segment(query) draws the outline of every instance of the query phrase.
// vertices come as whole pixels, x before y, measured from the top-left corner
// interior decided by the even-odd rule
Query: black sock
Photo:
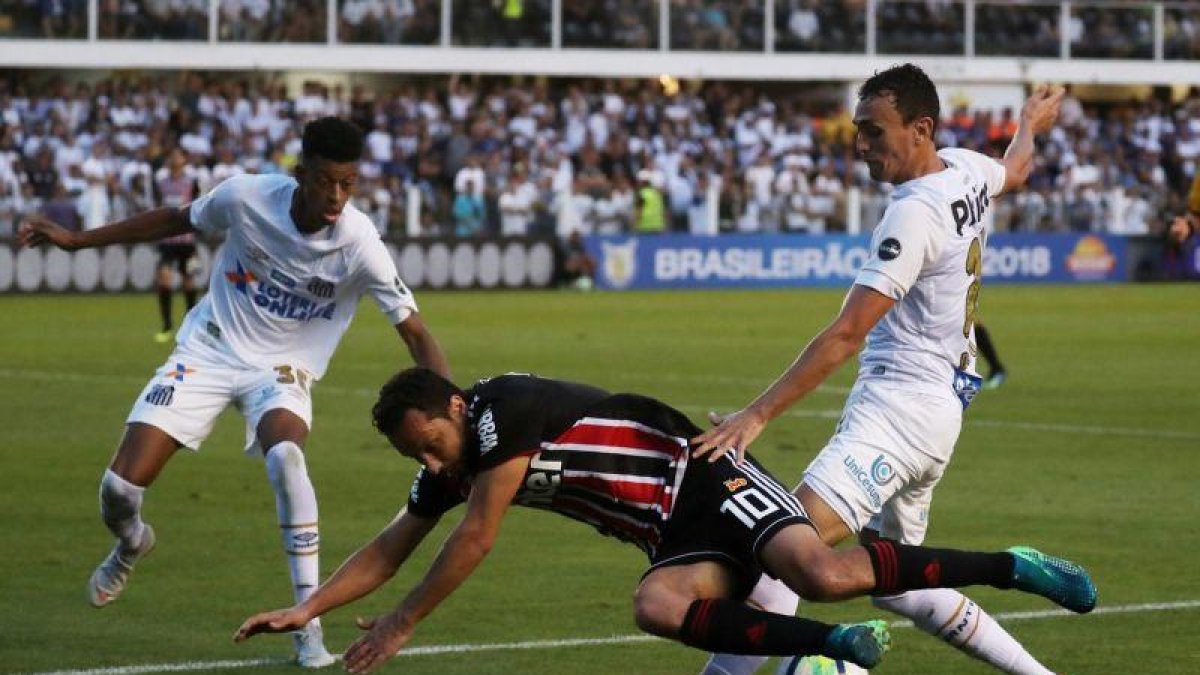
[[[158,300],[162,323],[164,333],[172,329],[171,309],[172,301],[172,294],[170,290],[159,289],[158,294]]]
[[[834,626],[816,621],[762,611],[732,600],[724,599],[695,600],[689,608],[680,631],[680,641],[687,645],[708,651],[752,655],[773,655],[778,656],[819,654],[824,647],[826,639]]]
[[[988,364],[989,370],[989,376],[998,372],[1004,371],[1004,368],[1000,361],[990,337],[989,333],[983,325],[975,324],[975,336],[978,349],[980,353]]]
[[[186,308],[189,311],[195,306],[197,298],[197,293],[195,289],[185,289],[184,293]]]
[[[904,545],[893,541],[881,540],[866,545],[876,580],[876,587],[870,592],[874,595],[886,595],[911,590],[930,588],[953,588],[981,584],[1003,589],[1011,588],[1014,560],[1010,553],[985,553]]]

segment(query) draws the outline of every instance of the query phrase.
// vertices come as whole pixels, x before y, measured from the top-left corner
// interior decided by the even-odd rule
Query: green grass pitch
[[[1012,373],[1004,388],[982,394],[968,414],[955,458],[934,499],[928,544],[992,550],[1029,543],[1087,564],[1099,584],[1101,609],[1192,601],[1183,607],[1013,621],[1007,627],[1059,673],[1199,673],[1200,529],[1200,287],[1148,285],[1074,287],[991,287],[983,295],[982,312]],[[150,341],[157,324],[155,300],[149,296],[4,296],[0,350],[0,509],[6,525],[0,546],[0,672],[17,673],[284,658],[291,653],[287,636],[265,636],[237,646],[229,639],[245,615],[290,603],[290,593],[270,491],[261,462],[241,456],[242,419],[228,410],[200,453],[177,456],[147,495],[144,514],[159,532],[159,549],[140,565],[124,598],[102,611],[87,606],[83,583],[111,544],[98,516],[97,487],[133,398],[170,349]],[[705,409],[731,410],[759,392],[838,309],[841,291],[578,293],[418,293],[425,318],[446,348],[459,384],[506,371],[532,372],[657,396],[700,420]],[[508,518],[497,546],[476,575],[419,627],[412,646],[492,644],[634,635],[630,597],[646,562],[640,552],[566,519],[518,508]],[[391,372],[410,363],[394,333],[367,301],[315,393],[315,423],[307,455],[320,499],[324,575],[379,529],[404,504],[415,465],[388,450],[368,424],[373,393]],[[408,656],[391,661],[384,673],[694,674],[704,655],[660,640],[617,644]],[[849,366],[766,432],[752,450],[789,486],[830,434],[854,368]],[[420,576],[452,522],[453,513],[396,578],[378,593],[326,617],[327,645],[340,653],[354,637],[353,617],[387,611]],[[876,673],[985,673],[990,671],[915,630],[896,629],[895,647]],[[1051,609],[1041,598],[975,588],[968,593],[994,614]],[[803,614],[827,620],[863,619],[880,614],[862,600],[835,605],[803,605]],[[253,672],[299,673],[282,663]]]

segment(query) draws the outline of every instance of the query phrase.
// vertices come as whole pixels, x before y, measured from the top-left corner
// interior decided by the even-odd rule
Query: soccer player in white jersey
[[[808,394],[863,346],[858,376],[833,437],[808,467],[795,493],[824,540],[832,546],[856,532],[871,551],[877,572],[888,569],[893,551],[923,542],[932,492],[951,457],[966,407],[981,385],[975,370],[976,346],[973,331],[981,280],[986,215],[992,199],[1023,184],[1031,171],[1035,136],[1052,128],[1063,93],[1060,88],[1041,88],[1024,103],[1019,130],[1000,162],[966,149],[936,149],[933,141],[940,112],[936,88],[921,69],[908,63],[876,74],[862,85],[855,115],[857,153],[867,162],[872,178],[896,185],[894,196],[871,240],[872,253],[832,323],[819,333],[776,381],[745,408],[724,418],[711,414],[716,427],[693,439],[696,454],[714,458],[732,450],[740,456],[771,419]],[[951,588],[875,594],[874,604],[912,619],[917,626],[974,657],[1008,673],[1041,674],[1049,672],[975,603]],[[764,577],[750,600],[774,612],[795,612],[798,600],[790,591]],[[759,658],[716,654],[706,667],[706,674],[739,675],[753,672],[763,661]],[[1021,548],[1013,549],[1016,575],[1045,572],[1045,562]],[[900,568],[899,575],[922,572]]]
[[[278,175],[232,177],[200,199],[177,207],[155,209],[90,232],[70,232],[40,217],[24,222],[19,235],[22,246],[50,243],[66,250],[153,240],[194,232],[225,235],[225,242],[214,262],[208,295],[188,314],[177,336],[174,351],[138,397],[127,420],[125,434],[100,484],[101,517],[118,541],[88,581],[89,600],[96,608],[110,604],[124,589],[135,562],[153,549],[156,534],[140,517],[143,494],[179,447],[197,450],[222,410],[233,402],[246,419],[247,450],[262,452],[276,505],[296,601],[304,600],[319,583],[317,504],[302,450],[311,425],[311,385],[321,377],[363,294],[370,294],[397,331],[417,364],[448,375],[446,359],[418,313],[416,305],[370,220],[347,201],[354,191],[363,143],[361,130],[348,122],[330,116],[309,123],[303,131],[302,160],[294,178]],[[299,664],[318,668],[335,661],[324,647],[320,624],[314,621],[294,634]]]

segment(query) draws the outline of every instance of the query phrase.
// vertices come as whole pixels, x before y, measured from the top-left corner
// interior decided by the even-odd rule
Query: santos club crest
[[[602,267],[606,279],[613,288],[624,288],[630,285],[636,276],[637,260],[636,250],[638,241],[630,238],[626,243],[616,244],[601,242],[603,260]]]

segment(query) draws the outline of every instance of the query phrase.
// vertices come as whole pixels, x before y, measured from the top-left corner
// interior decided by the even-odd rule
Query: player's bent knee
[[[643,584],[634,595],[635,622],[641,630],[654,635],[671,638],[678,637],[691,598],[684,598],[675,593]]]
[[[278,489],[288,489],[289,479],[307,475],[307,469],[303,452],[299,445],[290,441],[283,441],[272,446],[268,451],[265,458],[269,480]]]

